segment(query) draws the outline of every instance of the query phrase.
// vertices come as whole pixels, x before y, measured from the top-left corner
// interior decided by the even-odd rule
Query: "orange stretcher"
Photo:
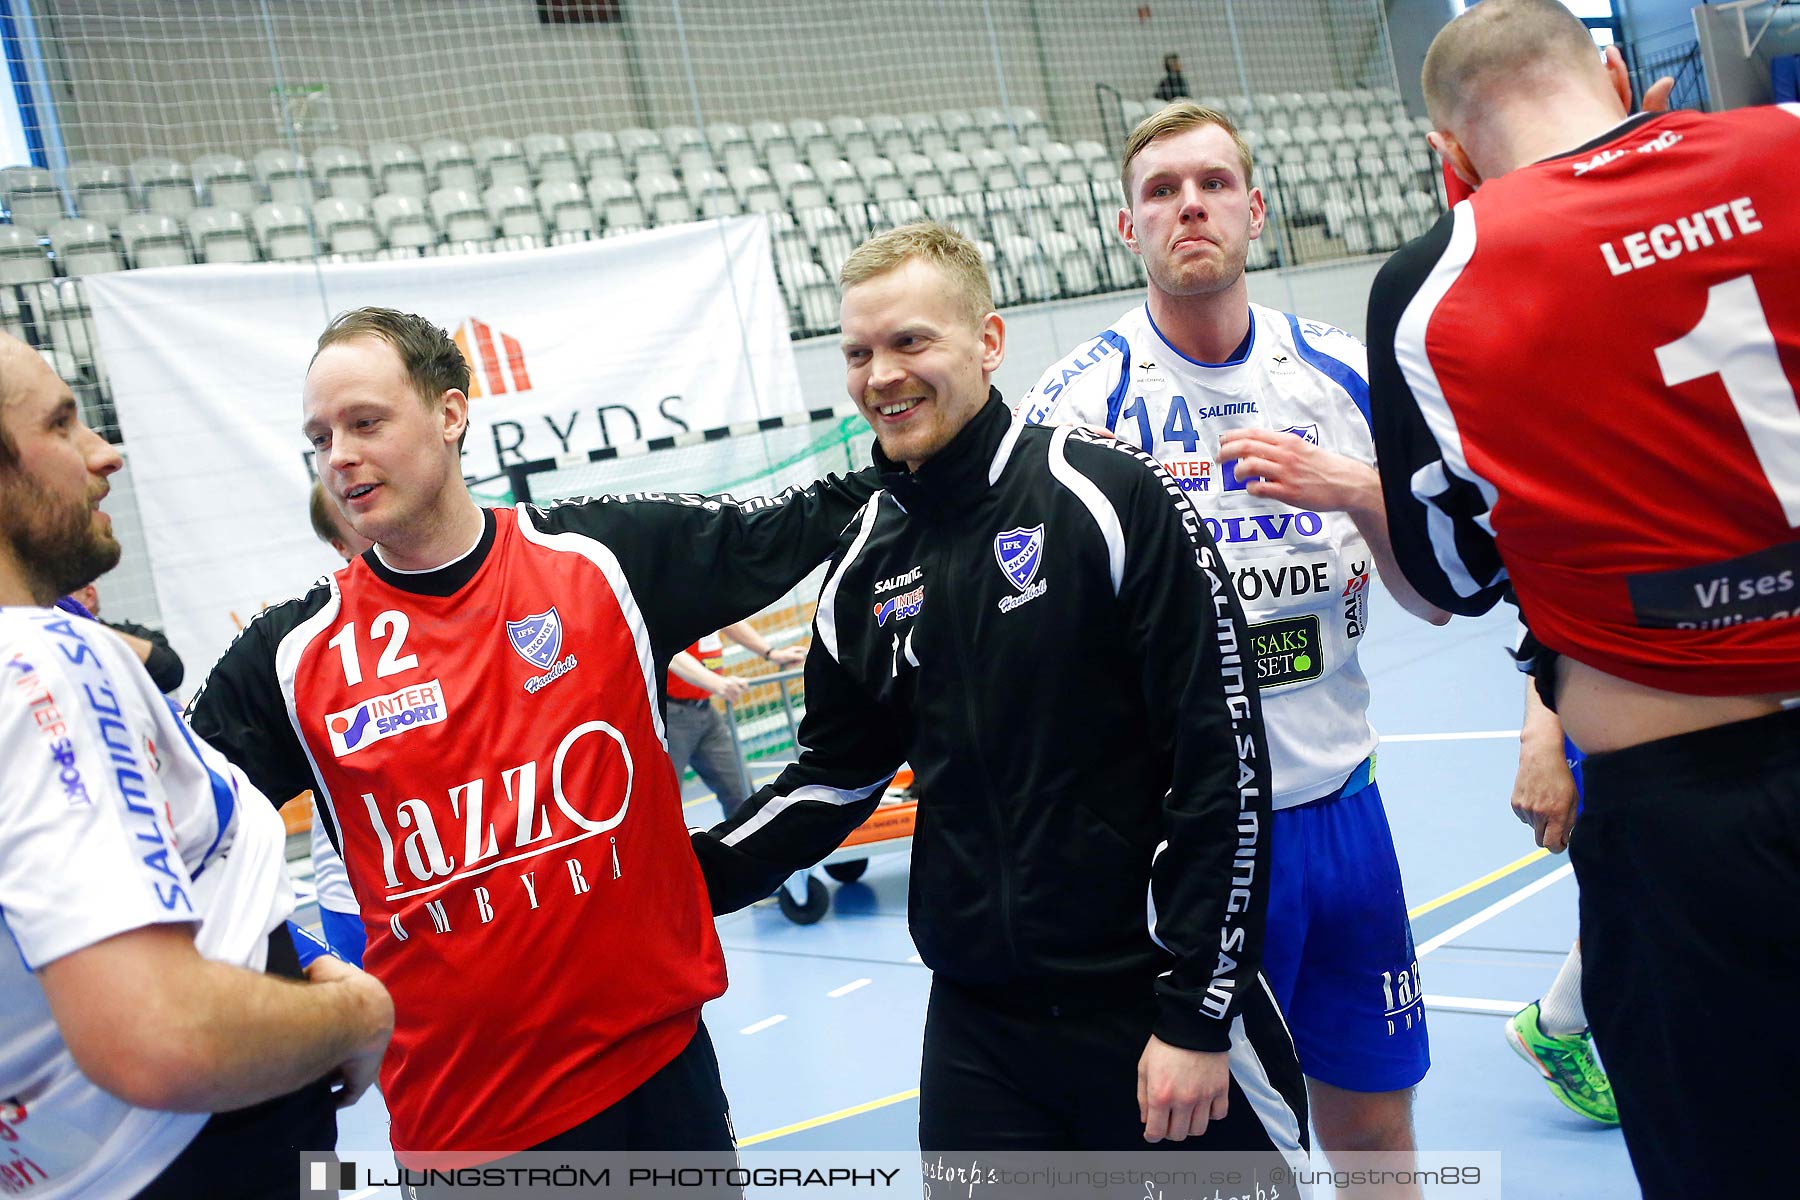
[[[843,884],[859,880],[871,858],[910,852],[918,804],[912,794],[913,774],[910,768],[902,768],[890,783],[877,809],[814,868],[791,876],[775,894],[781,911],[794,924],[815,924],[829,911],[831,891],[818,875],[818,871]]]

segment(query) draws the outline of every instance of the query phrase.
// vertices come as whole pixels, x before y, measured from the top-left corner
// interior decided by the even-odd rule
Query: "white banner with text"
[[[121,272],[85,279],[105,371],[110,379],[166,632],[187,663],[189,686],[197,686],[240,627],[264,606],[297,594],[339,562],[311,533],[306,508],[313,474],[301,428],[303,378],[318,336],[333,315],[364,305],[420,313],[450,332],[471,365],[471,425],[464,448],[464,475],[483,480],[516,463],[774,416],[803,409],[784,307],[773,270],[766,224],[757,218],[734,218],[561,247],[388,262],[198,266]]]

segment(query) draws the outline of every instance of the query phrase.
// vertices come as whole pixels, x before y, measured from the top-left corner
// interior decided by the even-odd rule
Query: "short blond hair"
[[[1127,207],[1131,206],[1133,200],[1130,170],[1132,162],[1149,145],[1156,140],[1207,125],[1217,125],[1229,135],[1239,155],[1244,171],[1244,183],[1247,188],[1250,184],[1254,162],[1251,148],[1231,118],[1221,111],[1184,100],[1172,103],[1148,116],[1133,129],[1126,143],[1120,170],[1121,185]]]
[[[868,238],[851,253],[841,268],[838,281],[841,292],[893,270],[912,260],[922,260],[938,268],[959,296],[971,323],[978,326],[994,307],[987,267],[976,244],[956,230],[935,222],[926,221],[900,226]]]
[[[1540,90],[1546,78],[1596,67],[1599,52],[1587,28],[1558,0],[1483,0],[1441,29],[1429,47],[1421,72],[1422,88],[1432,123],[1438,130],[1449,130],[1487,102],[1496,89]]]

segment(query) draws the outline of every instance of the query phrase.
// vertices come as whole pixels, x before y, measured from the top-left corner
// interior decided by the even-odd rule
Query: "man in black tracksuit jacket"
[[[844,336],[851,391],[876,429],[881,488],[846,531],[820,595],[808,659],[801,759],[695,844],[718,913],[764,897],[791,871],[817,861],[871,813],[901,762],[912,763],[920,801],[912,855],[910,926],[923,962],[934,971],[921,1082],[921,1142],[925,1149],[1128,1149],[1211,1130],[1204,1147],[1299,1150],[1306,1126],[1303,1089],[1290,1038],[1259,971],[1266,892],[1269,775],[1257,692],[1240,605],[1211,540],[1174,482],[1137,450],[1075,430],[1016,425],[987,382],[1004,349],[978,253],[960,236],[931,225],[884,233],[857,251],[844,269]]]

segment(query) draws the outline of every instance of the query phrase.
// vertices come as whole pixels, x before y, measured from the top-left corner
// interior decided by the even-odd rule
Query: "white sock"
[[[1582,970],[1580,943],[1577,941],[1562,965],[1551,987],[1540,1002],[1539,1026],[1544,1033],[1551,1036],[1564,1037],[1584,1032],[1588,1026],[1580,994]]]

